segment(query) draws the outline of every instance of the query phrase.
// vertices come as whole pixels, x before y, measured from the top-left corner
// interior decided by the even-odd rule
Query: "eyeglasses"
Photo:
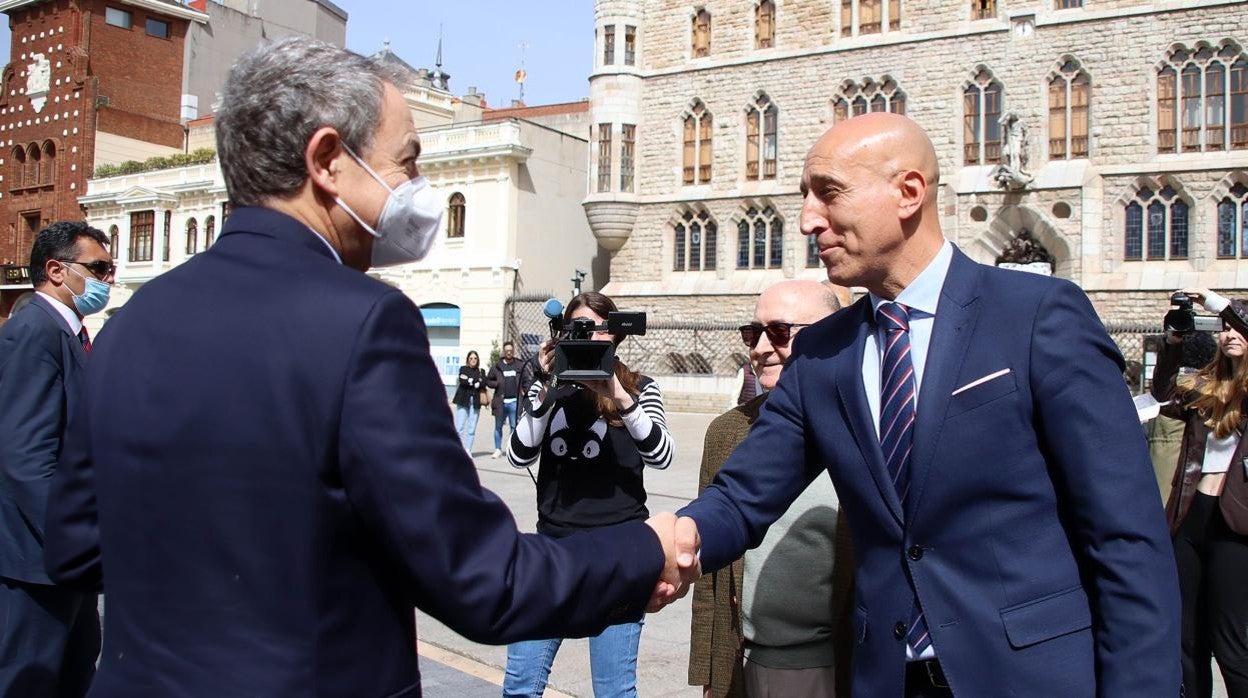
[[[102,260],[86,262],[75,260],[58,259],[58,261],[64,264],[79,264],[85,268],[98,278],[102,279],[109,276],[115,275],[116,267],[114,263]]]
[[[739,330],[741,334],[742,341],[751,349],[755,347],[764,332],[773,346],[782,347],[787,345],[793,336],[793,328],[808,326],[812,323],[797,323],[774,322],[764,325],[758,322],[740,326]]]

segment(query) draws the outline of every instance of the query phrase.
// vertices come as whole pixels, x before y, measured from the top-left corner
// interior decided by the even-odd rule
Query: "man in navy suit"
[[[364,58],[310,39],[289,39],[263,46],[239,60],[229,76],[216,120],[219,158],[234,210],[214,246],[145,285],[105,326],[94,349],[84,408],[73,417],[48,513],[47,564],[53,580],[106,590],[108,604],[103,653],[92,697],[171,696],[364,697],[420,696],[413,609],[419,607],[471,640],[496,644],[543,637],[594,635],[612,623],[639,619],[669,556],[649,524],[664,528],[669,551],[674,518],[620,525],[557,541],[518,532],[512,515],[497,497],[483,488],[457,437],[419,311],[403,293],[362,273],[372,265],[417,261],[440,231],[445,198],[431,191],[416,167],[421,148],[407,103],[384,68]]]
[[[810,480],[829,470],[848,518],[857,558],[853,695],[870,697],[999,696],[1138,698],[1178,696],[1180,682],[1177,577],[1144,443],[1123,379],[1123,361],[1081,290],[1067,281],[976,265],[942,236],[939,223],[937,159],[931,142],[916,124],[896,114],[870,114],[840,123],[822,136],[807,156],[802,182],[801,232],[815,236],[831,281],[871,292],[853,306],[803,331],[759,421],[705,494],[685,508],[677,525],[678,557],[686,574],[698,571],[692,554],[700,542],[701,566],[716,570],[756,543]]]
[[[50,487],[62,446],[68,413],[78,404],[90,340],[82,318],[105,307],[115,270],[104,233],[81,222],[55,222],[37,234],[30,256],[31,277],[36,293],[0,330],[0,696],[82,697],[89,687],[100,647],[100,629],[95,595],[53,585],[44,568],[44,522]]]

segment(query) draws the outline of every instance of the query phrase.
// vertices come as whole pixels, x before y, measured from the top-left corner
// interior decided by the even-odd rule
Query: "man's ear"
[[[66,268],[60,261],[53,259],[49,259],[45,261],[44,272],[47,279],[57,285],[61,285],[65,284]]]
[[[319,129],[313,134],[305,147],[305,166],[311,183],[331,198],[339,196],[339,178],[341,174],[342,159],[348,157],[336,129],[326,126]]]
[[[921,210],[927,196],[929,184],[923,174],[917,170],[906,170],[899,173],[897,186],[899,194],[898,209],[899,217],[904,220],[911,218]]]

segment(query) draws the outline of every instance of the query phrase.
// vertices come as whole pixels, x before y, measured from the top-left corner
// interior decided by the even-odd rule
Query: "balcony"
[[[421,147],[420,166],[425,167],[442,163],[461,161],[465,158],[510,158],[524,162],[533,151],[524,144],[521,125],[513,120],[476,125],[458,125],[426,129],[419,132]]]

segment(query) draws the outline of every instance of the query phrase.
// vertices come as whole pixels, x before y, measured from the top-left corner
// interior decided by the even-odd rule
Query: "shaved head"
[[[879,173],[888,175],[912,169],[922,174],[933,202],[939,181],[939,168],[935,148],[926,132],[914,121],[904,116],[886,112],[872,112],[846,120],[827,130],[818,140],[809,153],[838,152]]]
[[[815,323],[840,309],[841,305],[832,287],[820,282],[804,280],[785,280],[768,287],[760,296],[756,304],[753,322],[765,326],[778,323],[791,325],[789,341],[781,343],[775,342],[764,332],[750,351],[751,365],[763,389],[770,390],[774,387],[791,352],[792,338],[804,327]]]
[[[840,309],[842,305],[830,286],[821,282],[806,280],[786,280],[775,283],[763,291],[756,304],[755,320],[764,323],[769,321],[760,317],[759,309],[771,310],[770,315],[775,315],[775,319],[798,323],[814,323]]]
[[[909,284],[935,255],[943,241],[937,209],[939,169],[934,146],[922,128],[903,115],[876,112],[844,120],[825,132],[807,154],[801,185],[803,204],[800,223],[803,234],[814,235],[831,282],[844,286],[864,286],[877,295],[891,299]]]

